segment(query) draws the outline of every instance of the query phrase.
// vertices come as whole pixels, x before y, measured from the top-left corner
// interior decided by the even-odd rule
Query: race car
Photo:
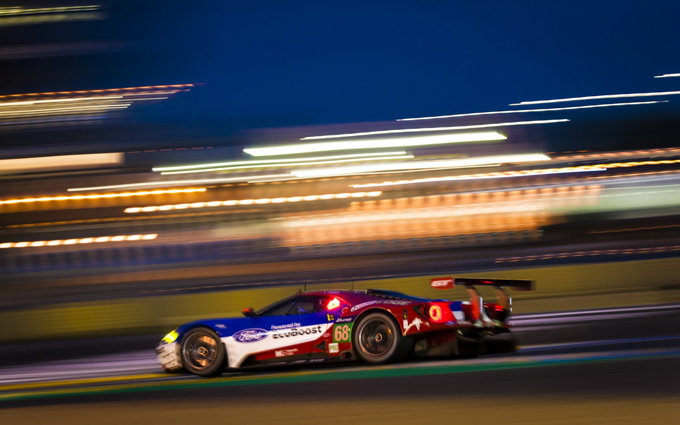
[[[480,354],[516,351],[517,342],[507,323],[511,310],[511,299],[503,287],[519,290],[532,290],[534,281],[460,278],[431,278],[430,286],[439,289],[447,289],[464,284],[470,297],[470,301],[457,301],[416,297],[393,291],[378,289],[299,292],[294,295],[255,311],[249,307],[242,311],[244,317],[201,320],[185,324],[167,334],[156,347],[157,360],[166,371],[185,371],[202,376],[220,375],[225,369],[235,369],[266,365],[329,361],[360,360],[374,365],[404,360],[409,357],[475,356]],[[497,303],[485,303],[475,287],[480,285],[493,286],[498,298]]]

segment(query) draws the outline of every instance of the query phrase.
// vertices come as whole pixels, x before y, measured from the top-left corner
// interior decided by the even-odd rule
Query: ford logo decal
[[[264,339],[268,337],[268,333],[265,329],[257,328],[252,328],[250,329],[246,329],[236,332],[233,336],[234,339],[239,342],[246,343],[256,342]]]

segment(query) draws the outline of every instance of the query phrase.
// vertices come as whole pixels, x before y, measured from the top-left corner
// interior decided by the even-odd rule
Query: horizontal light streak
[[[515,110],[497,111],[448,115],[413,118],[398,119],[397,121],[408,121],[425,120],[440,119],[460,117],[464,117],[486,115],[506,114],[521,113],[546,112],[585,109],[621,106],[643,105],[661,103],[668,103],[667,99],[661,101],[628,102],[606,104],[590,105],[568,107],[554,108],[535,109]]]
[[[408,153],[404,151],[395,151],[391,152],[370,153],[362,154],[355,154],[339,155],[315,157],[301,158],[295,158],[271,160],[260,160],[236,161],[213,163],[183,166],[161,167],[151,169],[156,172],[161,172],[185,170],[191,170],[218,167],[247,166],[251,166],[289,163],[293,161],[301,162],[306,161],[314,161],[331,160],[351,158],[366,158],[380,156],[389,156],[404,155]]]
[[[100,154],[83,154],[52,156],[25,158],[4,159],[0,161],[0,169],[2,173],[13,172],[64,169],[83,167],[116,166],[123,163],[124,155],[121,153],[102,153]]]
[[[346,199],[370,197],[376,197],[382,195],[382,191],[374,191],[372,192],[360,192],[314,195],[271,198],[249,199],[202,202],[169,205],[127,208],[123,211],[126,213],[133,213],[163,211],[187,209],[192,208],[218,207],[225,206],[250,205],[275,204],[284,203],[339,199]]]
[[[588,100],[608,99],[617,98],[642,97],[657,96],[676,95],[680,94],[680,91],[669,91],[665,92],[657,92],[637,93],[625,94],[603,95],[556,99],[532,101],[525,101],[518,103],[510,104],[510,106],[537,104],[553,103],[568,102]]]
[[[115,110],[124,109],[130,106],[129,102],[124,104],[108,105],[98,105],[73,107],[41,109],[12,111],[0,111],[0,118],[9,118],[27,116],[58,115],[67,114],[77,114],[98,113],[105,112],[109,110]]]
[[[26,8],[19,6],[4,7],[0,8],[0,17],[21,15],[34,14],[57,13],[69,12],[92,11],[102,7],[99,5],[88,5],[86,6],[66,6],[42,8]]]
[[[34,100],[28,101],[6,102],[0,102],[0,107],[15,106],[30,105],[50,103],[69,102],[90,101],[97,100],[95,101],[114,99],[122,99],[125,97],[121,95],[117,95],[115,96],[107,96],[85,97],[66,98],[58,99]]]
[[[450,207],[418,208],[411,208],[403,210],[370,211],[337,215],[332,215],[328,217],[306,217],[296,220],[288,220],[284,222],[284,227],[293,228],[306,228],[316,226],[340,226],[350,224],[361,224],[369,222],[377,222],[386,223],[392,221],[417,221],[431,219],[458,217],[485,214],[506,214],[511,213],[544,211],[547,207],[548,202],[526,201],[500,202],[494,203],[457,205]]]
[[[189,185],[219,183],[240,182],[244,182],[256,179],[263,179],[283,177],[290,177],[290,174],[278,174],[274,175],[247,176],[227,178],[207,179],[179,180],[168,181],[146,182],[124,184],[101,186],[70,188],[66,190],[70,192],[102,190],[133,188],[162,186],[173,185],[177,186],[182,185],[191,186]]]
[[[54,201],[67,201],[93,199],[103,199],[118,198],[167,194],[186,193],[205,192],[207,188],[192,188],[190,189],[181,189],[159,190],[132,192],[112,193],[85,195],[53,196],[49,197],[27,198],[0,200],[0,205],[13,204],[30,203]]]
[[[603,166],[591,165],[593,166],[572,167],[558,168],[537,170],[515,171],[489,173],[481,174],[437,177],[396,181],[391,181],[379,183],[359,184],[350,186],[356,188],[362,188],[414,184],[449,181],[506,178],[543,175],[599,171],[605,171],[608,169]]]
[[[281,164],[277,166],[289,166],[312,165],[337,164],[340,163],[361,162],[370,161],[386,160],[407,159],[411,159],[415,157],[412,155],[401,155],[397,156],[391,156],[367,158],[362,158],[337,160],[310,162],[297,162]],[[249,166],[245,166],[229,167],[208,169],[165,172],[161,173],[162,175],[181,174],[205,172],[218,171],[231,171],[258,168],[262,168],[264,165],[253,165]]]
[[[355,133],[342,134],[318,136],[311,136],[302,138],[299,140],[310,140],[329,139],[353,137],[368,136],[388,134],[414,133],[427,132],[449,131],[458,130],[475,129],[499,127],[525,125],[545,124],[570,121],[567,119],[555,119],[551,120],[544,120],[522,121],[486,124],[459,126],[420,128],[387,130]]]
[[[298,177],[317,177],[388,171],[398,170],[402,169],[406,170],[423,169],[436,169],[455,168],[471,166],[492,165],[502,163],[532,162],[539,161],[550,161],[549,157],[542,154],[524,154],[520,155],[507,155],[448,160],[424,161],[376,164],[352,166],[297,170],[290,171],[292,174]]]
[[[471,142],[494,141],[505,140],[506,137],[496,132],[481,132],[477,133],[471,133],[431,136],[423,136],[399,138],[393,138],[377,140],[365,140],[329,142],[287,145],[277,147],[244,149],[244,152],[256,157],[261,156],[269,156],[284,155],[330,151],[365,149],[375,149],[404,147],[427,146],[456,143]]]
[[[147,93],[135,93],[136,90],[154,90],[152,94],[162,94],[155,90],[161,89],[184,89],[194,87],[194,84],[176,84],[174,85],[165,85],[147,86],[131,87],[106,89],[84,90],[71,91],[26,93],[22,94],[0,95],[0,99],[9,98],[25,97],[46,96],[72,95],[91,94],[95,94],[115,92],[124,92],[124,96],[144,94]],[[171,93],[176,93],[178,90],[171,90]]]
[[[63,246],[81,244],[117,242],[130,241],[142,241],[153,240],[157,238],[159,234],[137,234],[135,235],[122,235],[97,237],[79,238],[58,240],[29,241],[0,243],[0,249],[19,248],[25,248]]]
[[[672,73],[670,74],[665,74],[657,76],[654,76],[654,78],[663,78],[676,77],[680,77],[680,73]]]

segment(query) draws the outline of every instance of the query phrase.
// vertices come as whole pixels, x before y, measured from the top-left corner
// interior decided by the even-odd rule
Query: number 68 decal
[[[333,342],[350,342],[351,338],[351,332],[353,323],[349,323],[347,324],[339,325],[335,325],[333,331]]]

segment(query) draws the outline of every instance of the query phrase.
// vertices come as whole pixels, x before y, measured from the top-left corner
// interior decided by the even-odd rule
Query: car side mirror
[[[255,315],[252,307],[246,307],[248,308],[244,308],[241,312],[245,317],[252,317]]]

